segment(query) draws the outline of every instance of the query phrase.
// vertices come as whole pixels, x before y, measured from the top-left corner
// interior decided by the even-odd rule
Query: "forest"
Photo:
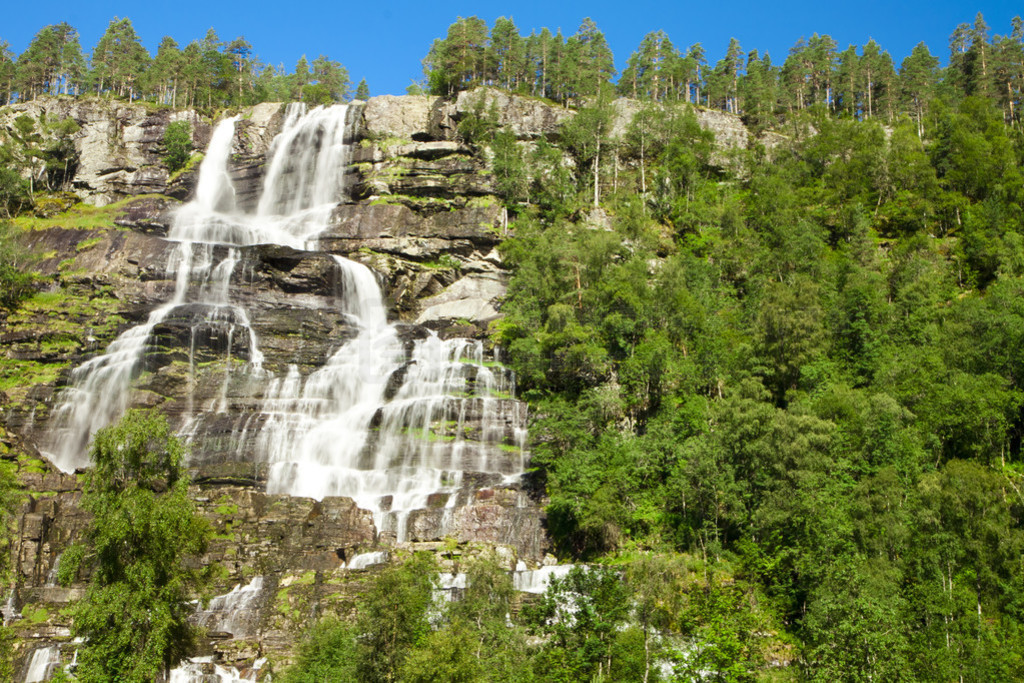
[[[510,578],[483,560],[470,568],[465,598],[439,608],[431,602],[431,559],[421,556],[383,574],[367,593],[354,623],[325,620],[313,627],[285,681],[297,681],[1018,680],[1024,667],[1024,147],[1024,22],[1015,18],[1007,35],[994,35],[980,15],[952,31],[946,66],[922,43],[898,66],[875,41],[842,49],[825,34],[799,40],[780,64],[733,41],[713,66],[699,43],[680,51],[661,30],[647,35],[618,75],[603,33],[588,19],[569,38],[546,29],[524,36],[510,19],[459,18],[425,55],[422,92],[446,98],[483,85],[503,89],[576,110],[554,139],[521,146],[486,108],[459,122],[460,141],[489,152],[513,235],[500,249],[514,276],[493,334],[531,410],[532,475],[545,486],[549,529],[560,559],[582,563],[534,603],[514,608]],[[167,37],[152,58],[123,18],[115,20],[87,61],[72,26],[47,26],[17,58],[0,43],[0,96],[10,102],[46,95],[138,99],[157,106],[222,108],[262,101],[343,101],[352,93],[345,68],[324,56],[286,69],[260,64],[243,38],[224,44],[213,32],[183,49]],[[697,107],[736,114],[752,132],[777,134],[779,142],[722,152],[694,114]],[[35,189],[12,161],[0,174],[0,197],[9,216],[31,211]],[[59,166],[60,150],[34,149],[29,131],[7,130],[0,159],[47,158]],[[12,308],[31,282],[8,253],[0,254],[5,307]],[[635,114],[622,135],[611,134],[618,98],[634,100]]]

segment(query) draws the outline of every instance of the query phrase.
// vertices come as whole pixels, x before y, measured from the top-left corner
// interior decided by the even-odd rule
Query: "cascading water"
[[[221,217],[234,208],[234,193],[226,169],[232,146],[235,118],[221,123],[216,129],[201,167],[195,199],[182,209],[169,237],[179,243],[170,256],[169,270],[175,273],[175,290],[171,301],[151,312],[146,322],[122,333],[102,355],[90,359],[72,372],[71,382],[63,391],[53,419],[49,457],[62,470],[67,472],[89,465],[87,443],[95,431],[117,419],[127,408],[130,400],[131,382],[139,373],[154,329],[174,311],[186,303],[200,303],[214,314],[211,320],[221,319],[230,327],[237,325],[248,328],[251,337],[253,363],[259,366],[259,354],[244,310],[230,305],[227,300],[228,285],[237,257],[232,249],[219,263],[214,256],[214,240],[199,240],[203,235],[195,228],[204,223],[216,237],[227,222]]]
[[[34,651],[27,665],[24,683],[34,683],[49,680],[60,665],[60,658],[59,649],[56,645],[39,648]]]
[[[260,377],[259,414],[244,419],[258,433],[251,441],[258,457],[269,464],[267,492],[314,497],[347,496],[374,513],[378,530],[406,539],[409,512],[427,507],[444,509],[443,526],[453,513],[465,472],[486,473],[497,478],[518,476],[523,468],[524,415],[508,373],[485,364],[482,343],[459,339],[443,341],[431,332],[410,344],[389,321],[376,275],[360,263],[334,256],[341,286],[341,312],[356,333],[319,369],[304,376],[296,365],[277,378],[262,369],[263,361],[247,311],[231,296],[232,278],[243,248],[266,243],[309,250],[344,194],[344,174],[350,158],[346,137],[347,107],[337,106],[306,111],[303,105],[289,105],[284,124],[269,153],[263,189],[257,208],[249,213],[238,210],[228,169],[234,135],[234,118],[218,124],[201,168],[195,199],[180,209],[168,237],[178,243],[168,269],[175,273],[176,287],[172,300],[154,311],[145,323],[125,332],[104,353],[76,370],[57,413],[54,461],[65,471],[88,464],[84,448],[92,431],[114,420],[129,404],[132,379],[139,373],[156,326],[183,310],[200,311],[198,325],[228,327],[228,338],[239,329],[248,335],[249,362],[242,371]],[[229,361],[219,399],[203,406],[187,405],[191,418],[182,432],[199,439],[205,412],[229,412]]]
[[[259,619],[259,601],[263,588],[263,576],[256,576],[246,585],[236,585],[229,593],[213,597],[205,608],[197,612],[196,621],[199,626],[213,632],[227,632],[237,639],[254,636]]]
[[[233,667],[216,664],[211,656],[195,657],[183,662],[177,667],[171,670],[168,679],[168,683],[242,683],[254,683],[266,662],[264,658],[257,659],[248,673],[244,675]]]

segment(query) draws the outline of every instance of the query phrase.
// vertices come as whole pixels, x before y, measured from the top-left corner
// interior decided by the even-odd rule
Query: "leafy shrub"
[[[191,126],[187,121],[176,121],[169,124],[164,133],[163,142],[166,149],[164,160],[171,173],[183,168],[190,158],[192,149]]]

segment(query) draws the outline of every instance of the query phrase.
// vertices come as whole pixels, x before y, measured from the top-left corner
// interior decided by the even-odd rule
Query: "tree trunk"
[[[646,186],[645,159],[645,146],[646,137],[643,131],[641,131],[640,150],[641,172],[641,185],[642,193],[646,194],[647,190]]]

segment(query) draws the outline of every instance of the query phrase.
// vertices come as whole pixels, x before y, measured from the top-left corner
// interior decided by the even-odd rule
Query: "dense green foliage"
[[[69,582],[85,567],[91,578],[85,599],[74,609],[73,632],[86,639],[78,657],[76,676],[80,681],[150,681],[173,666],[191,650],[196,632],[186,619],[193,609],[189,601],[203,584],[204,573],[186,564],[186,557],[203,553],[210,533],[209,525],[197,512],[188,495],[188,475],[183,465],[183,448],[160,413],[131,410],[116,424],[96,432],[90,452],[94,465],[86,475],[82,507],[93,515],[83,543],[66,551],[59,571],[61,583]]]
[[[190,158],[192,149],[191,126],[187,121],[176,121],[168,124],[163,137],[163,143],[166,150],[164,158],[170,172],[174,172],[184,167]]]
[[[397,681],[403,683],[481,683],[485,681],[534,682],[698,680],[715,671],[723,681],[751,680],[763,667],[766,644],[788,648],[774,633],[769,616],[749,606],[759,598],[754,585],[708,573],[708,565],[688,556],[651,554],[626,558],[617,566],[574,567],[562,578],[553,578],[543,596],[524,596],[514,590],[510,575],[495,559],[484,555],[464,563],[465,587],[445,592],[437,590],[437,567],[421,558],[387,569],[372,579],[370,590],[360,602],[354,626],[328,616],[313,626],[300,644],[298,662],[284,673],[286,683],[321,681]]]
[[[328,618],[313,626],[300,648],[298,662],[284,673],[285,683],[301,683],[328,680],[357,680],[372,683],[402,680],[400,673],[415,647],[429,637],[432,602],[432,591],[436,584],[436,567],[433,556],[424,553],[416,555],[398,567],[390,568],[377,578],[368,592],[361,597],[354,626]]]
[[[811,679],[1002,679],[1024,659],[1022,633],[1024,484],[1024,387],[1018,354],[1024,287],[1024,225],[1020,209],[1024,140],[988,98],[932,101],[921,126],[905,117],[886,130],[873,120],[837,120],[818,109],[794,119],[795,137],[768,156],[761,150],[717,157],[683,105],[651,104],[657,115],[638,114],[624,140],[603,140],[619,167],[595,173],[570,128],[564,145],[578,161],[560,196],[513,203],[515,237],[502,247],[516,271],[497,331],[533,411],[533,464],[545,475],[550,496],[549,524],[563,555],[602,558],[637,549],[685,552],[761,586],[767,610],[801,640],[804,672]],[[525,182],[537,191],[549,171],[541,148],[523,156]],[[604,223],[589,224],[595,179],[602,184]],[[724,653],[714,667],[737,661]]]
[[[15,476],[15,468],[10,461],[0,461],[0,580],[5,586],[9,586],[13,577],[12,567],[13,547],[12,541],[17,532],[18,524],[17,514],[25,498],[23,490],[19,486]],[[0,680],[14,680],[14,651],[15,630],[5,624],[0,624]],[[0,427],[0,436],[6,437],[4,430]],[[0,442],[0,452],[4,452],[5,446]]]
[[[0,308],[10,311],[17,307],[19,303],[33,292],[33,285],[35,278],[26,268],[27,257],[24,249],[20,248],[16,241],[15,230],[9,223],[0,221]]]

